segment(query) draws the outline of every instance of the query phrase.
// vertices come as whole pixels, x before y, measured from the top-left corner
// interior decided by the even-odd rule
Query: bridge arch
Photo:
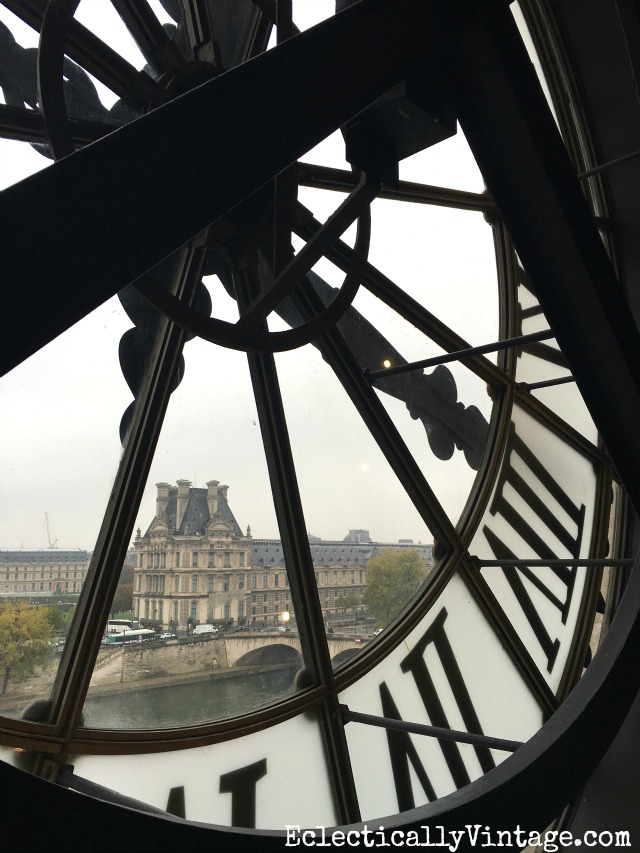
[[[303,665],[303,659],[301,653],[295,648],[289,645],[274,643],[253,649],[241,655],[236,661],[234,666],[238,667],[245,666],[259,666],[273,664],[292,664]]]

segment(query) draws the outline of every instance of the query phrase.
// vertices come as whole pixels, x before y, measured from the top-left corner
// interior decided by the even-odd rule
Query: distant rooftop
[[[24,550],[0,551],[0,562],[24,562],[49,562],[53,563],[68,562],[88,561],[88,552],[84,550],[65,551],[54,549],[48,550]]]

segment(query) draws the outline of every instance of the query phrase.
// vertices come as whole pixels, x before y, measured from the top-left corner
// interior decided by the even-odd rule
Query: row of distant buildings
[[[40,550],[30,551],[21,550],[17,551],[0,551],[0,597],[25,597],[34,598],[76,594],[80,592],[86,578],[90,554],[86,551]]]
[[[135,552],[127,557],[134,562],[133,614],[136,619],[168,629],[183,628],[190,624],[219,622],[276,624],[285,612],[295,619],[281,540],[252,538],[250,527],[243,533],[228,503],[228,487],[214,480],[207,483],[205,488],[196,488],[187,480],[178,480],[176,485],[157,483],[156,514],[145,533],[138,529],[134,544]],[[309,541],[321,606],[327,616],[360,601],[367,584],[367,561],[382,547],[415,548],[430,566],[432,562],[432,546],[403,539],[395,543],[375,543],[366,530],[351,530],[343,541],[326,541],[310,534]],[[0,551],[0,597],[42,597],[78,594],[84,584],[91,554],[86,551]]]

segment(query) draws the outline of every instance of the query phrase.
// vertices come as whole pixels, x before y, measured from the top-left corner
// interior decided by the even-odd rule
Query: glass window
[[[198,575],[194,574],[192,575],[191,576],[191,591],[193,592],[197,592],[198,590]]]

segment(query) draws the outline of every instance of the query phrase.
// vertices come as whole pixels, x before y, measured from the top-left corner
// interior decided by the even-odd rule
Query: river
[[[299,665],[246,674],[238,674],[231,677],[220,677],[168,685],[88,695],[84,707],[84,723],[86,727],[114,729],[151,729],[193,725],[217,720],[243,713],[281,698],[293,689],[293,679]]]

